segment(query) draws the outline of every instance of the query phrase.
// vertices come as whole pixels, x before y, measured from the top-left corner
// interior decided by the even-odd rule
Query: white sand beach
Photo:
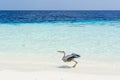
[[[60,59],[59,56],[52,58],[51,56],[47,57],[49,56],[44,57],[46,56],[39,57],[41,56],[2,56],[4,55],[0,56],[0,80],[120,80],[120,67],[119,63],[112,64],[110,63],[100,63],[96,64],[93,62],[86,62],[86,63],[80,59],[79,60],[78,59],[79,63],[76,67],[77,68],[71,68],[70,66],[74,64],[72,63],[65,63],[61,61],[61,57]]]

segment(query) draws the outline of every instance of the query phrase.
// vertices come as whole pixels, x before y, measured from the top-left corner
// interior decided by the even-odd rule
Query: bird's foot
[[[73,68],[77,67],[75,66],[77,65],[73,65]]]

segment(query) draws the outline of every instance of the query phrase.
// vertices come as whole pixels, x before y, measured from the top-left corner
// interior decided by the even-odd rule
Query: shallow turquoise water
[[[98,59],[100,60],[104,59],[120,60],[120,22],[118,21],[103,21],[95,22],[97,21],[92,21],[90,22],[78,22],[72,23],[68,22],[48,23],[42,23],[18,24],[0,24],[0,55],[40,55],[38,54],[47,55],[53,55],[55,54],[57,50],[64,50],[69,53],[75,52],[76,53],[80,54],[83,58],[90,59],[94,59],[94,60]]]

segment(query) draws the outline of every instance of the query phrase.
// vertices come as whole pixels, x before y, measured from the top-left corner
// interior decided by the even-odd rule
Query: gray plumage
[[[80,55],[73,53],[70,55],[63,56],[62,60],[65,62],[69,62],[75,58],[79,58],[80,56]]]
[[[66,55],[65,51],[59,51],[57,52],[64,53],[64,57],[63,55],[62,59],[65,63],[66,62],[71,62],[71,61],[75,62],[75,65],[72,66],[75,67],[76,66],[78,62],[73,59],[75,58],[79,58],[81,56],[75,53],[69,54],[71,55]]]

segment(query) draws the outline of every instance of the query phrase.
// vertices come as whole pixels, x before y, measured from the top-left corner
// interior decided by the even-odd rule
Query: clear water
[[[16,12],[7,12],[9,13],[4,12],[0,13],[2,15],[0,21],[1,22],[0,27],[0,55],[49,55],[53,54],[52,55],[56,54],[56,51],[60,50],[64,50],[69,53],[75,52],[76,53],[81,55],[83,59],[102,60],[115,60],[119,61],[120,59],[120,24],[119,17],[115,17],[118,16],[119,12],[107,12],[106,14],[113,14],[112,18],[107,15],[105,17],[104,12],[96,12],[92,11],[94,12],[86,16],[82,15],[80,15],[86,12],[76,12],[77,15],[79,13],[78,18],[74,16],[72,19],[73,15],[69,18],[64,17],[64,20],[61,20],[62,18],[58,16],[57,19],[55,16],[53,20],[52,21],[51,17],[46,20],[41,19],[36,21],[36,19],[34,20],[30,20],[30,17],[33,18],[32,16],[38,14],[38,12],[33,14],[32,12],[31,15],[33,15],[29,17],[29,19],[24,17],[20,15],[26,12],[22,12],[15,15],[13,15]],[[52,11],[52,15],[59,15],[63,14],[63,11],[62,13],[58,12],[54,13]],[[10,17],[2,18],[3,14],[8,16]],[[99,13],[99,16],[95,16],[92,14]],[[69,13],[70,15],[71,13],[75,15],[75,12],[70,12]],[[104,14],[103,18],[100,17],[100,13],[101,13],[102,16]],[[42,14],[39,12],[39,18]],[[13,16],[17,16],[17,17],[20,16],[18,19]],[[30,14],[30,11],[25,14]],[[68,12],[64,13],[67,16]],[[84,17],[80,17],[80,16],[82,16]],[[43,20],[43,22],[40,21]]]

